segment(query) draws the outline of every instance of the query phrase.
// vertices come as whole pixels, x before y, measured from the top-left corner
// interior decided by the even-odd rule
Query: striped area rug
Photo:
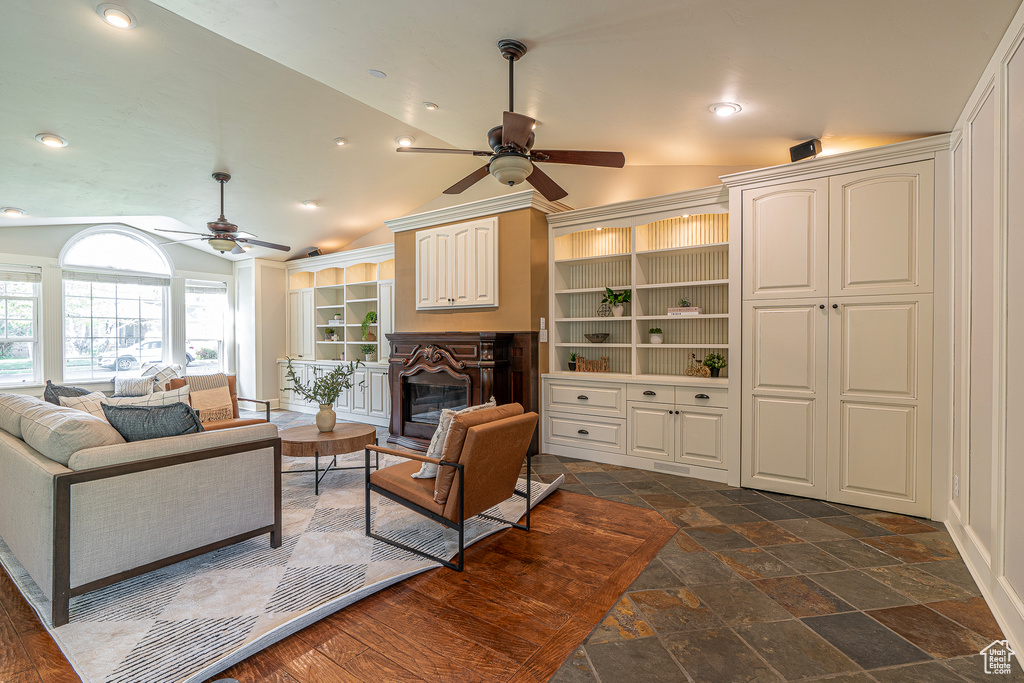
[[[364,597],[438,564],[364,536],[363,472],[359,470],[330,472],[321,484],[321,496],[313,495],[312,473],[283,476],[284,540],[281,548],[271,549],[266,535],[134,578],[71,600],[70,624],[54,629],[48,625],[50,604],[0,539],[0,560],[85,683],[198,683],[316,621]],[[384,498],[373,495],[371,510],[375,531],[436,555],[453,556],[457,550],[457,534]],[[507,526],[475,517],[466,526],[467,545]],[[525,511],[526,499],[516,496],[488,511],[493,516],[518,520]],[[561,479],[551,484],[532,482],[533,506],[559,487]],[[303,469],[310,463],[285,457],[286,468]],[[382,467],[400,460],[392,456],[381,456]],[[525,492],[525,480],[518,485]]]

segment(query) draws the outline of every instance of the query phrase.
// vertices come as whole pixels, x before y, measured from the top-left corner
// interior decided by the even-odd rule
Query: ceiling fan
[[[219,219],[206,223],[212,235],[184,231],[170,230],[157,228],[158,231],[199,236],[173,243],[179,243],[200,240],[206,240],[212,248],[222,253],[229,251],[233,254],[242,254],[246,252],[244,245],[252,245],[288,252],[291,248],[286,246],[245,237],[239,237],[238,232],[238,226],[227,221],[224,215],[224,184],[232,178],[227,172],[216,172],[211,175],[220,185],[220,214]]]
[[[570,164],[620,168],[624,166],[624,155],[620,152],[560,150],[533,150],[535,119],[514,112],[513,87],[514,63],[526,53],[527,47],[519,40],[503,39],[498,42],[499,50],[509,64],[509,109],[503,113],[502,125],[492,128],[488,133],[488,144],[492,151],[432,148],[399,147],[396,151],[406,153],[437,153],[466,154],[491,158],[487,164],[445,190],[445,194],[459,194],[489,174],[511,187],[525,180],[551,202],[565,197],[568,193],[535,165],[539,162]]]

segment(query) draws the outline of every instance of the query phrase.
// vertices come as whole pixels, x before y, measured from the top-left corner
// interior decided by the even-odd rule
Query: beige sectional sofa
[[[0,536],[52,604],[53,626],[67,624],[70,598],[193,556],[269,532],[273,548],[281,544],[281,441],[273,423],[127,443],[104,419],[22,395],[0,394]]]

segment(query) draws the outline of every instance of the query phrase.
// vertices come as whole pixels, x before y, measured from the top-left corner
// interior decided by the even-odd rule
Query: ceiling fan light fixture
[[[9,207],[0,207],[0,215],[7,217],[14,218],[26,215],[28,211],[15,207]]]
[[[127,10],[119,5],[105,3],[97,6],[96,11],[102,20],[109,25],[115,28],[122,29],[132,29],[137,25],[135,17]]]
[[[46,146],[53,148],[58,148],[65,147],[69,144],[67,140],[58,135],[50,133],[39,133],[34,137],[37,141]]]
[[[500,183],[511,186],[524,182],[533,171],[533,165],[527,157],[516,154],[507,154],[496,158],[490,162],[489,171]]]
[[[231,239],[227,239],[220,237],[214,237],[208,240],[208,243],[213,249],[222,253],[229,251],[235,248],[236,242]]]
[[[409,147],[416,141],[412,136],[404,135],[395,138],[395,142],[401,147]]]
[[[727,117],[738,113],[743,110],[739,104],[731,102],[720,102],[709,105],[709,110],[717,116],[722,117]]]

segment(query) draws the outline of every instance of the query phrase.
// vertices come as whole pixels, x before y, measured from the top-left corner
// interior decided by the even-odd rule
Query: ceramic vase
[[[372,332],[367,332],[367,333],[364,338],[365,341],[370,342],[375,342],[377,339],[376,335]]]
[[[372,363],[377,361],[377,355],[374,351],[373,353],[367,353],[365,357],[365,361],[369,363]]]
[[[622,317],[624,313],[624,305],[620,304],[618,305],[613,305],[611,308],[613,317]]]
[[[319,409],[315,417],[315,422],[317,427],[320,432],[329,432],[333,430],[337,421],[337,416],[331,404],[320,404]]]
[[[663,334],[650,333],[650,344],[662,344],[664,340],[663,339]]]

